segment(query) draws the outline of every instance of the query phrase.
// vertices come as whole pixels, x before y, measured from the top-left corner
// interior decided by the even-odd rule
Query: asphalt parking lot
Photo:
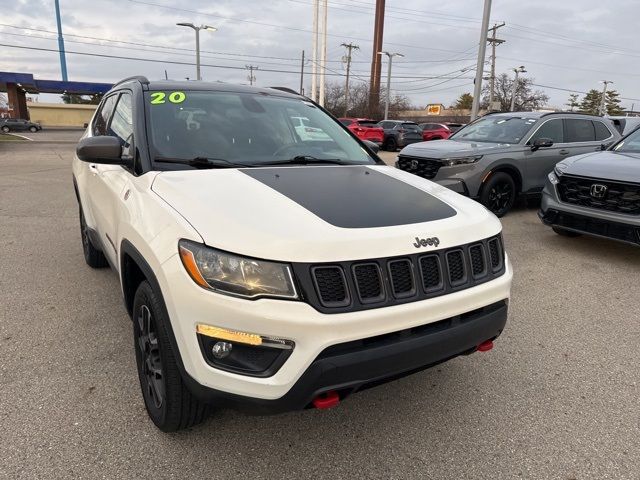
[[[515,270],[508,327],[491,352],[459,358],[428,371],[354,395],[337,408],[325,411],[305,411],[269,417],[250,416],[222,410],[196,428],[171,435],[159,432],[148,419],[141,399],[135,365],[131,324],[124,309],[114,272],[90,270],[83,261],[70,167],[74,138],[43,132],[55,141],[0,143],[0,405],[0,478],[425,478],[638,479],[640,474],[640,370],[637,365],[640,340],[640,249],[599,239],[559,237],[538,221],[535,206],[521,206],[503,219],[505,242]]]

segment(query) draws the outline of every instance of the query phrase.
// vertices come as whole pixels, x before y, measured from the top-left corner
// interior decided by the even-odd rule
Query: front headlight
[[[549,182],[553,185],[555,185],[559,183],[559,180],[555,173],[553,171],[548,174],[548,176]]]
[[[476,162],[482,158],[482,155],[476,155],[474,156],[454,157],[448,158],[444,158],[441,160],[443,164],[447,166],[451,166],[465,164],[471,164]]]
[[[560,163],[558,165],[557,163],[554,169],[554,172],[558,177],[562,176],[565,171],[568,167],[568,165]]]
[[[186,240],[179,240],[179,252],[183,265],[193,280],[201,287],[223,293],[252,299],[267,296],[294,299],[298,297],[294,284],[290,267],[286,264],[244,257],[214,249],[198,243]]]

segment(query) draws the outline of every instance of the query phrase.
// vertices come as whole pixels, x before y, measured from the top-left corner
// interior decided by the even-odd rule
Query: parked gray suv
[[[381,120],[378,124],[384,131],[384,140],[382,146],[384,150],[396,152],[398,148],[404,147],[410,144],[423,141],[422,131],[419,126],[415,122],[395,120]]]
[[[572,113],[510,112],[485,115],[456,132],[447,140],[437,140],[409,145],[400,151],[396,167],[434,181],[459,193],[475,198],[498,216],[504,215],[513,205],[518,194],[539,196],[549,173],[559,161],[569,156],[603,150],[621,137],[610,121],[601,117]]]
[[[640,246],[640,126],[606,151],[575,156],[559,162],[549,174],[543,193],[539,215],[543,223],[552,227],[556,233],[566,236],[576,236],[582,233],[597,236],[609,238]]]

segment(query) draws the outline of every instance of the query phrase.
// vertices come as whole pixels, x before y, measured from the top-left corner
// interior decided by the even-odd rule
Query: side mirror
[[[122,147],[119,139],[111,136],[96,136],[84,138],[79,142],[76,148],[76,155],[82,161],[92,163],[130,166],[132,163],[132,159],[122,156]]]
[[[551,147],[554,143],[552,139],[546,138],[536,138],[531,146],[531,150],[534,151],[538,150],[540,148],[546,148]]]
[[[378,154],[379,152],[380,146],[375,143],[368,140],[363,140],[363,142],[369,150],[371,150],[373,153]]]

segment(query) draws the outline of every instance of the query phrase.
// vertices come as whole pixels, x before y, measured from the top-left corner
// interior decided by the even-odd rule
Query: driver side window
[[[565,143],[564,136],[564,123],[562,119],[551,119],[553,120],[546,121],[534,134],[531,138],[528,143],[532,145],[535,140],[542,138],[547,138],[552,140],[554,144],[561,143]]]

